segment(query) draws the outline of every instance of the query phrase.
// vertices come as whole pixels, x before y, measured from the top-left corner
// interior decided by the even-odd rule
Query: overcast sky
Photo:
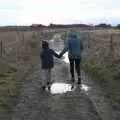
[[[120,0],[0,0],[0,25],[22,25],[41,24],[47,25],[51,23],[58,24],[80,23],[91,24],[97,24],[101,22],[106,22],[106,23],[115,25],[120,23]]]

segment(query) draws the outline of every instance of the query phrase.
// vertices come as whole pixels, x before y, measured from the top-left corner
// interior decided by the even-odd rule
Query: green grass
[[[16,39],[14,37],[6,36],[0,36],[0,40],[13,41],[11,40]]]
[[[83,66],[84,70],[89,74],[98,85],[100,85],[104,92],[105,90],[107,94],[107,97],[111,98],[113,100],[118,103],[119,103],[119,104],[117,107],[116,105],[117,109],[119,109],[120,111],[120,78],[119,80],[120,76],[120,73],[119,75],[120,69],[120,68],[115,68],[117,67],[113,66],[110,68],[111,64],[107,66],[105,66],[106,64],[104,66],[103,62],[100,66],[98,64],[92,65],[94,64],[89,64],[91,63],[92,59],[91,60],[90,62],[90,60],[88,61],[90,63],[87,64],[84,63],[85,61],[83,60],[84,62],[83,62]],[[119,65],[120,67],[120,64]]]
[[[85,45],[85,53],[83,57],[82,66],[85,71],[93,78],[96,83],[100,85],[103,90],[106,91],[107,95],[108,96],[113,100],[118,103],[120,103],[120,59],[115,59],[113,55],[114,54],[110,54],[109,46],[109,42],[107,37],[106,39],[104,34],[108,33],[107,34],[108,38],[111,34],[109,35],[110,30],[109,32],[105,31],[105,33],[103,32],[99,34],[96,39],[94,35],[94,40],[92,40],[92,44],[88,50],[87,50]],[[116,107],[120,110],[120,105]],[[95,41],[97,40],[98,42]]]
[[[54,33],[48,33],[50,34],[44,33],[40,36],[31,36],[30,43],[29,42],[29,47],[28,51],[23,51],[19,54],[16,56],[14,52],[12,53],[4,59],[0,59],[0,119],[4,120],[4,118],[8,116],[8,118],[11,117],[13,111],[13,107],[16,105],[19,98],[20,93],[20,89],[21,89],[24,78],[31,70],[33,67],[33,66],[37,65],[40,61],[41,42],[43,40],[47,38],[47,39],[51,39],[53,34]],[[12,39],[7,36],[5,37],[0,37],[0,39],[9,40],[11,40]]]
[[[0,72],[0,119],[3,119],[3,116],[6,116],[13,112],[13,108],[17,103],[18,98],[19,100],[20,91],[25,75],[29,73],[29,72],[33,66],[39,63],[40,47],[40,40],[37,40],[37,46],[34,48],[30,48],[28,52],[24,52],[16,56],[14,54],[10,54],[12,55],[7,57],[8,58],[2,59],[0,61],[0,67],[1,65]]]
[[[20,91],[21,86],[22,88],[22,83],[24,79],[25,75],[29,73],[29,70],[31,70],[31,66],[32,67],[39,62],[39,55],[38,57],[39,53],[37,56],[32,54],[32,55],[28,57],[30,58],[28,61],[28,59],[24,59],[23,55],[21,59],[24,60],[21,62],[25,64],[23,65],[24,64],[19,65],[19,69],[18,67],[17,71],[13,71],[11,68],[11,72],[7,73],[5,73],[7,74],[3,76],[2,75],[0,79],[4,79],[2,80],[0,80],[0,109],[4,110],[4,114],[3,112],[2,115],[5,114],[5,116],[7,112],[11,112],[12,113],[12,109],[15,104],[16,104],[19,97]],[[26,56],[24,57],[26,58]],[[1,117],[1,113],[0,115]],[[11,111],[10,110],[11,108]]]

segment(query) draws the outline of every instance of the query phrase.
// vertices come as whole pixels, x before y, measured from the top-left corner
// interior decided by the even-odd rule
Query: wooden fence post
[[[0,57],[2,57],[3,49],[3,44],[1,39],[0,44],[0,51],[1,49],[0,53]]]
[[[24,41],[24,34],[23,32],[22,37],[23,43]]]
[[[90,35],[89,32],[87,38],[88,36],[87,40],[88,38],[88,42],[87,45],[88,43],[87,47],[89,50],[90,46]]]
[[[111,34],[110,41],[110,45],[109,52],[111,57],[115,58],[114,51],[114,44],[113,40],[114,40],[113,34]]]
[[[113,35],[111,35],[110,40],[110,51],[112,51],[112,53],[114,49],[113,44]]]

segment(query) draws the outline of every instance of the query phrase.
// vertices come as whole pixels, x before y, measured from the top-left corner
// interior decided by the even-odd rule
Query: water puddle
[[[75,85],[73,90],[72,88],[71,90],[72,85],[71,84],[61,83],[53,83],[51,87],[51,93],[54,94],[58,94],[67,93],[68,91],[72,91],[77,90],[75,89],[79,86]],[[80,90],[87,92],[90,90],[90,87],[85,84],[82,84],[81,87],[79,85],[80,91],[82,91]],[[63,59],[61,60],[67,63],[69,63],[68,54],[68,52],[66,52],[61,59]],[[61,51],[57,52],[59,51],[55,51],[59,54],[60,52]]]
[[[54,83],[53,85],[52,83],[51,89],[51,93],[54,94],[60,94],[65,93],[69,91],[71,91],[71,84],[59,83]]]
[[[50,42],[54,42],[55,40],[56,39],[51,39]]]
[[[51,86],[51,94],[61,94],[66,93],[70,91],[75,91],[78,86],[76,84],[73,89],[71,89],[72,85],[71,84],[61,83],[53,83]],[[81,87],[79,85],[80,91],[82,90],[86,92],[90,90],[90,87],[84,84],[82,84]]]
[[[69,63],[68,54],[68,52],[66,52],[63,56],[63,61],[67,63]]]
[[[90,90],[90,87],[84,84],[83,85],[82,83],[81,90],[84,90],[86,92]]]
[[[61,38],[61,35],[59,34],[55,34],[51,40],[50,41],[50,42],[54,42]]]

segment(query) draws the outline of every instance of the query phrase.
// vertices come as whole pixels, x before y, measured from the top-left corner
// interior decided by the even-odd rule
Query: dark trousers
[[[80,78],[80,64],[81,60],[79,59],[69,59],[70,63],[70,71],[72,79],[75,79],[74,72],[74,67],[77,73],[78,78]]]

